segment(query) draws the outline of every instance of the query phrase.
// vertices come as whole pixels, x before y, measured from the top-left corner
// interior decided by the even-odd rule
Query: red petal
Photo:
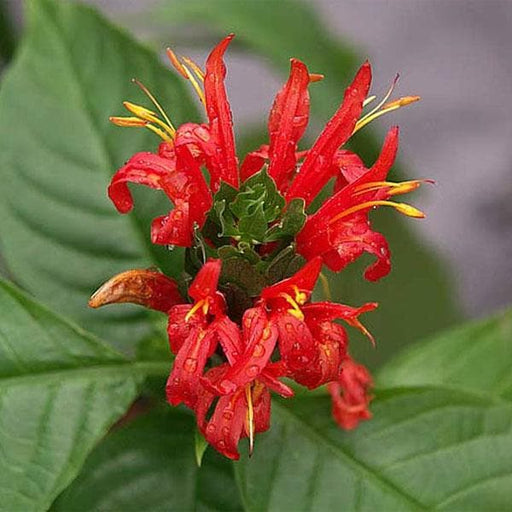
[[[269,361],[275,346],[278,334],[276,326],[271,323],[268,318],[265,309],[261,307],[257,307],[246,310],[242,319],[243,331],[243,336],[246,348],[243,354],[236,360],[232,366],[226,373],[217,388],[220,393],[225,394],[232,393],[236,389],[243,386],[257,378]]]
[[[378,305],[377,303],[367,303],[357,308],[337,303],[327,302],[315,302],[304,305],[302,309],[306,317],[306,323],[309,319],[313,319],[316,321],[328,321],[336,319],[340,319],[348,321],[358,317],[359,315],[376,309]]]
[[[108,188],[108,194],[117,209],[121,213],[127,213],[133,208],[133,199],[127,184],[130,183],[135,183],[147,186],[156,189],[161,189],[161,179],[166,177],[175,171],[175,160],[161,157],[148,152],[141,152],[134,155],[130,158],[128,162],[115,173]]]
[[[255,434],[267,431],[270,427],[271,403],[271,396],[269,391],[263,384],[256,382],[252,391],[253,399],[254,429]],[[245,434],[249,436],[246,425]]]
[[[321,270],[322,264],[322,259],[320,257],[312,259],[302,267],[299,271],[289,278],[282,280],[271,286],[264,288],[261,293],[261,298],[267,300],[280,297],[283,293],[293,296],[294,298],[297,287],[301,292],[311,293],[315,285]]]
[[[188,201],[191,221],[197,223],[199,227],[203,226],[206,216],[212,205],[212,197],[202,173],[199,165],[193,157],[189,149],[185,146],[176,146],[175,150],[176,154],[177,175],[175,181],[165,180],[163,185],[165,193],[172,193],[175,197],[179,197]]]
[[[194,327],[176,355],[172,371],[168,379],[166,388],[167,398],[170,404],[177,405],[183,401],[190,409],[195,407],[198,395],[202,389],[200,378],[203,372],[207,359],[209,355],[215,347],[216,339],[214,332],[198,327]]]
[[[183,201],[177,201],[173,210],[168,215],[155,218],[152,222],[151,227],[151,239],[152,243],[162,245],[176,245],[182,247],[189,247],[192,243],[192,234],[188,203]]]
[[[240,177],[242,182],[246,181],[250,177],[260,171],[263,166],[265,162],[269,157],[268,153],[269,149],[269,145],[262,145],[258,150],[248,153],[245,158],[241,166],[240,171]]]
[[[217,291],[218,283],[222,266],[222,260],[210,258],[201,268],[190,285],[188,292],[190,297],[196,301],[202,300],[210,297],[214,297]]]
[[[193,327],[206,327],[206,323],[203,317],[196,315],[192,315],[190,318],[186,319],[186,317],[192,307],[192,304],[180,304],[171,308],[168,314],[168,325],[167,330],[171,351],[175,354],[178,352],[190,334]]]
[[[214,321],[211,325],[212,330],[216,332],[217,336],[230,365],[234,364],[237,358],[239,358],[243,351],[243,347],[240,330],[238,325],[227,317],[227,315],[223,315],[220,319]]]
[[[343,363],[342,370],[339,380],[328,384],[328,389],[332,397],[332,413],[334,418],[341,428],[348,429],[352,429],[356,427],[361,420],[365,420],[371,418],[371,414],[368,408],[372,397],[368,394],[368,389],[372,384],[372,379],[367,369],[363,366],[358,364],[348,356]]]
[[[348,184],[355,181],[368,171],[359,156],[347,150],[338,150],[333,159],[333,174],[336,179],[334,186],[333,193],[336,193]]]
[[[312,333],[318,350],[318,367],[317,382],[311,380],[309,387],[312,389],[331,381],[335,380],[340,376],[341,365],[347,354],[347,336],[345,331],[341,325],[328,321],[319,321],[315,318],[306,322]]]
[[[145,269],[135,269],[116,275],[100,287],[93,295],[89,301],[89,306],[95,308],[108,304],[117,303],[132,303],[141,305],[156,310],[166,312],[174,305],[183,302],[183,299],[174,280],[159,272]]]
[[[211,189],[215,192],[218,190],[221,180],[226,181],[224,174],[225,164],[224,160],[225,156],[222,148],[208,125],[190,123],[186,123],[178,128],[176,136],[176,147],[185,146],[189,149],[198,163],[204,163],[209,171],[211,177],[210,182]]]
[[[278,189],[282,191],[288,187],[288,183],[296,168],[296,155],[297,143],[305,131],[309,117],[309,100],[308,87],[310,79],[307,67],[297,59],[291,59],[291,67],[289,79],[276,96],[270,115],[268,126],[270,138],[269,158],[270,160],[268,172],[276,183]]]
[[[301,197],[305,199],[307,206],[313,200],[330,178],[329,173],[333,158],[336,152],[351,136],[362,110],[363,101],[367,96],[371,80],[371,67],[367,61],[360,69],[351,85],[346,89],[343,101],[340,107],[328,123],[313,146],[308,152],[297,176],[294,180],[286,196],[288,200],[297,197]]]
[[[305,322],[296,318],[292,315],[287,313],[275,315],[274,320],[279,330],[279,349],[282,359],[285,363],[291,377],[298,383],[309,387],[315,384],[318,379],[317,371],[318,351],[311,333]]]
[[[223,60],[223,56],[234,35],[232,34],[222,40],[213,50],[207,59],[204,85],[206,102],[206,108],[211,134],[220,150],[221,164],[219,174],[222,180],[238,189],[238,180],[237,163],[232,123],[232,117],[224,84],[226,69]],[[216,191],[217,183],[212,183],[212,190]]]
[[[244,389],[240,389],[236,393],[223,396],[219,398],[212,416],[205,428],[203,432],[206,440],[218,451],[230,459],[239,460],[238,443],[244,432],[244,427],[247,416],[247,405]]]
[[[293,390],[288,386],[279,381],[278,378],[288,375],[285,363],[282,361],[277,362],[269,362],[259,375],[258,380],[265,384],[269,388],[273,391],[286,398],[291,398],[294,394]]]

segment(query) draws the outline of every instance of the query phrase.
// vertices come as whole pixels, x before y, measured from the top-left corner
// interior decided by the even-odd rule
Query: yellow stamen
[[[201,87],[196,79],[194,75],[189,69],[188,67],[184,66],[183,67],[183,68],[195,91],[203,105],[205,104],[205,96],[203,91]]]
[[[174,68],[186,79],[188,79],[188,77],[182,64],[172,49],[168,48],[167,48],[166,52],[169,59]]]
[[[145,85],[137,79],[133,79],[133,81],[144,93],[156,107],[169,127],[170,131],[174,134],[176,130],[170,119],[156,99]]]
[[[285,299],[292,307],[291,309],[288,309],[288,313],[289,313],[293,316],[302,321],[304,320],[304,315],[301,310],[299,305],[289,294],[285,293],[278,294]]]
[[[397,182],[399,183],[394,182],[382,181],[370,182],[360,185],[355,188],[356,192],[354,195],[359,195],[365,193],[379,190],[385,188],[390,188],[387,192],[390,196],[407,193],[417,189],[422,183],[432,183],[432,180],[410,180],[412,181]]]
[[[299,286],[293,285],[293,287],[295,294],[295,300],[298,304],[303,305],[304,305],[307,300],[308,297],[306,293],[300,291],[298,287]]]
[[[324,75],[322,74],[314,73],[310,73],[309,75],[309,79],[310,83],[313,83],[321,81],[324,79]]]
[[[393,108],[393,109],[403,107],[401,106],[406,106],[410,104],[420,100],[422,98],[419,96],[406,96],[390,102],[383,106],[383,109],[386,110]]]
[[[173,138],[176,132],[173,126],[170,126],[158,118],[156,113],[144,107],[125,101],[123,104],[127,110],[134,114],[143,120],[151,122],[156,124],[162,128]]]
[[[385,106],[380,110],[369,115],[365,116],[358,121],[355,126],[353,133],[355,133],[362,128],[374,120],[380,117],[385,114],[398,109],[404,106],[408,105],[421,99],[419,96],[411,96],[405,97],[392,102]]]
[[[254,444],[254,413],[252,396],[251,391],[251,384],[247,384],[245,387],[246,398],[248,407],[247,416],[248,427],[249,435],[249,455],[251,456],[253,452]]]
[[[183,62],[193,70],[197,77],[200,81],[204,82],[205,73],[203,71],[194,61],[189,58],[185,57],[182,57]]]
[[[425,214],[419,210],[410,205],[403,203],[396,203],[391,201],[378,200],[374,201],[371,201],[359,204],[345,210],[331,219],[330,219],[329,223],[334,223],[342,218],[362,210],[373,207],[378,206],[389,206],[395,208],[399,212],[410,217],[419,218],[424,218]]]
[[[196,78],[197,77],[200,81],[204,81],[204,74],[200,67],[191,60],[182,56],[181,61],[171,48],[167,48],[167,54],[170,61],[174,68],[186,79],[190,80],[193,87],[201,102],[205,105],[205,96],[201,87]],[[195,75],[189,68],[190,67],[195,73]]]
[[[185,322],[188,322],[196,312],[197,312],[200,308],[205,316],[208,312],[209,306],[209,300],[207,297],[206,299],[202,299],[197,302],[189,311],[186,315],[185,318]]]
[[[147,127],[148,122],[141,119],[137,117],[120,117],[110,116],[109,121],[118,126],[123,127]]]

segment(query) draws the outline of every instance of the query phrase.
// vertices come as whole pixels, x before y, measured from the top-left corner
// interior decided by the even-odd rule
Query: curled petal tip
[[[167,311],[175,304],[182,302],[176,283],[165,275],[153,270],[137,269],[124,272],[115,276],[102,285],[91,297],[88,302],[89,307],[94,308],[98,308],[105,305],[117,303],[130,303],[142,305],[152,309],[163,311]]]

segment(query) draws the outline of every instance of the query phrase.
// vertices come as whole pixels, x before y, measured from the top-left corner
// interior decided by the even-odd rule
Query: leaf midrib
[[[312,440],[321,445],[339,457],[343,459],[360,473],[364,473],[380,487],[386,491],[397,496],[418,510],[426,511],[430,510],[394,484],[377,473],[369,466],[363,463],[351,455],[322,435],[322,433],[304,421],[287,407],[275,401],[274,400],[273,406],[300,425],[305,435],[309,435]]]

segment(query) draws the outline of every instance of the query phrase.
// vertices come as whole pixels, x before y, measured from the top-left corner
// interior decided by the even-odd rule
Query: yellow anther
[[[195,91],[203,105],[205,104],[205,96],[203,90],[196,79],[196,78],[189,68],[185,66],[183,66],[183,68]]]
[[[205,94],[198,80],[203,83],[205,74],[195,62],[185,57],[178,57],[171,48],[167,48],[167,55],[171,63],[181,76],[190,81],[201,102],[205,105]]]
[[[164,110],[156,99],[146,86],[143,83],[136,79],[133,79],[133,81],[146,95],[155,106],[163,118],[167,126],[166,131],[172,134],[171,136],[173,137],[176,130],[170,119]]]
[[[419,100],[420,96],[408,96],[397,99],[388,103],[387,102],[395,87],[399,77],[398,73],[382,100],[369,112],[364,115],[356,124],[353,133],[355,133],[363,127],[375,119],[387,113],[412,103]],[[363,103],[363,107],[373,102],[376,98],[376,96],[369,96]]]
[[[289,294],[285,293],[278,294],[283,298],[292,306],[288,311],[291,315],[302,321],[304,320],[304,315],[301,310],[299,305]]]
[[[360,185],[355,188],[356,192],[355,195],[359,195],[365,193],[379,190],[384,188],[388,188],[387,194],[391,196],[410,192],[417,189],[422,183],[433,183],[432,180],[410,180],[412,181],[397,182],[399,183],[394,182],[382,181],[370,182]]]
[[[157,125],[163,129],[172,139],[176,132],[173,126],[168,125],[158,118],[157,114],[146,108],[142,106],[131,103],[132,102],[125,101],[123,104],[125,108],[143,120],[153,123]]]
[[[419,96],[408,96],[394,101],[386,105],[380,110],[375,112],[370,115],[367,115],[360,119],[356,124],[353,133],[355,133],[362,128],[374,120],[380,117],[385,114],[398,109],[404,106],[408,105],[421,99]]]
[[[389,206],[394,208],[401,213],[410,217],[419,218],[424,218],[425,214],[412,206],[404,203],[396,203],[391,201],[378,200],[361,203],[343,211],[331,219],[328,223],[332,223],[336,222],[342,218],[357,212],[363,210],[377,206]]]
[[[321,81],[324,79],[324,75],[322,74],[314,73],[310,73],[309,75],[309,79],[310,83],[313,83]]]
[[[183,62],[193,70],[199,80],[204,81],[205,74],[201,68],[192,60],[191,59],[186,57],[182,57]]]
[[[167,48],[166,52],[169,59],[174,68],[186,79],[188,79],[188,77],[182,64],[172,49],[168,48]]]
[[[405,106],[418,101],[422,98],[419,96],[406,96],[395,100],[394,100],[388,103],[383,106],[383,110],[396,109]]]
[[[304,305],[307,300],[308,296],[306,293],[300,291],[300,290],[297,285],[293,285],[293,289],[295,293],[295,300],[298,304],[303,305]]]
[[[249,440],[249,455],[252,455],[254,446],[254,415],[253,402],[251,390],[251,384],[246,384],[245,389],[246,399],[248,408],[247,413],[247,417]]]
[[[132,103],[128,101],[124,101],[123,106],[132,113],[138,117],[149,121],[153,121],[158,118],[156,113],[142,106]]]
[[[209,301],[207,297],[206,299],[202,299],[200,300],[196,303],[194,305],[185,316],[185,322],[188,322],[192,317],[198,310],[202,309],[203,314],[205,315],[208,313],[209,305]]]
[[[148,122],[141,119],[137,117],[118,117],[110,116],[109,121],[118,126],[123,127],[147,127]]]

